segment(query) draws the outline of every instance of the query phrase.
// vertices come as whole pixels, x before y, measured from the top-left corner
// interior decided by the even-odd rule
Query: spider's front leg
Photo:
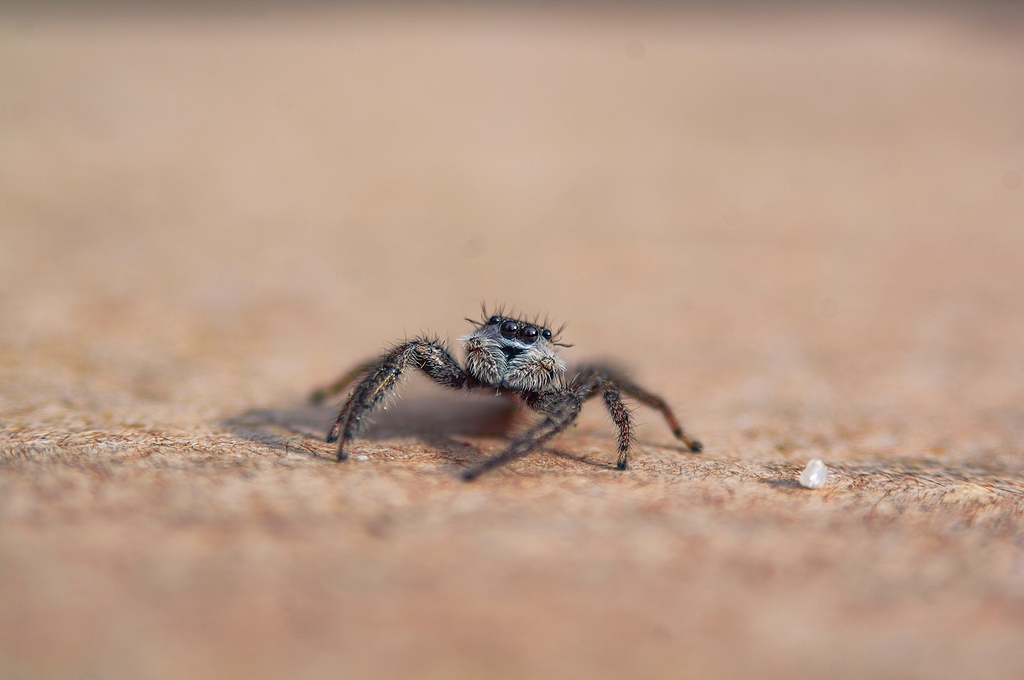
[[[353,389],[327,437],[326,442],[339,441],[337,458],[340,462],[348,457],[347,447],[352,438],[357,435],[363,418],[374,410],[395,390],[402,375],[410,365],[421,370],[429,377],[445,387],[459,389],[469,386],[474,380],[465,372],[443,344],[435,340],[420,338],[399,345],[369,365],[362,365],[345,376],[366,374]]]
[[[515,439],[506,450],[462,472],[463,480],[470,481],[488,471],[524,456],[543,444],[575,422],[582,408],[582,401],[571,388],[563,388],[555,391],[537,394],[527,403],[530,408],[545,414],[545,418]]]

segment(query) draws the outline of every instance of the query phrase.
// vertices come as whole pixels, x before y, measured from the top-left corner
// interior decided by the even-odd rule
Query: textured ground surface
[[[986,16],[928,10],[724,13],[435,10],[170,14],[4,9],[0,17],[0,676],[14,678],[204,678],[1019,677],[1024,648],[1024,23],[993,5]],[[464,334],[482,299],[566,320],[567,360],[617,356],[678,408],[706,453],[682,454],[656,415],[643,410],[635,468],[615,472],[612,432],[597,404],[548,450],[466,486],[455,479],[460,466],[497,451],[522,420],[486,398],[459,399],[416,380],[339,467],[321,438],[333,411],[304,405],[307,392],[405,333]],[[823,458],[834,471],[827,489],[807,492],[793,481],[810,458]]]

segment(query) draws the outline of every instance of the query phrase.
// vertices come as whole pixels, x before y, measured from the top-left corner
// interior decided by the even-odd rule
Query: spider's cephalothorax
[[[664,400],[647,391],[619,372],[607,366],[596,364],[580,367],[572,379],[565,380],[566,366],[555,350],[556,346],[568,347],[558,342],[558,333],[541,324],[511,317],[500,311],[493,315],[484,314],[483,321],[468,320],[477,328],[461,338],[466,351],[466,366],[462,367],[444,344],[434,338],[422,337],[400,343],[377,359],[363,363],[341,377],[332,385],[313,394],[315,403],[341,392],[358,379],[327,438],[328,442],[339,441],[338,461],[348,458],[348,446],[357,433],[363,419],[391,395],[403,373],[412,365],[440,384],[453,389],[491,389],[543,415],[543,419],[515,438],[503,452],[465,471],[463,476],[467,480],[529,453],[575,422],[585,400],[597,395],[601,396],[619,432],[617,468],[627,468],[633,437],[633,421],[629,410],[621,399],[625,395],[661,412],[675,435],[692,451],[700,452],[703,445],[687,436]]]
[[[542,326],[494,314],[483,323],[469,320],[477,326],[476,330],[458,339],[463,342],[466,353],[466,371],[470,376],[484,385],[516,391],[538,392],[550,386],[565,374],[566,366],[555,350],[553,332]]]

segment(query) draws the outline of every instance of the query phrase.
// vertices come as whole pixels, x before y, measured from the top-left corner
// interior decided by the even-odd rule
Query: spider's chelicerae
[[[462,472],[464,479],[471,480],[485,472],[526,455],[575,422],[586,400],[597,395],[602,397],[618,432],[618,470],[628,466],[633,434],[633,418],[621,397],[625,395],[661,412],[675,436],[694,452],[702,451],[702,443],[688,437],[665,401],[610,367],[599,364],[582,365],[571,379],[566,380],[566,364],[558,355],[556,347],[569,347],[558,342],[559,334],[543,325],[507,315],[500,311],[488,317],[485,309],[483,321],[468,320],[477,327],[461,338],[466,354],[465,366],[460,365],[445,345],[436,338],[424,336],[399,343],[377,359],[361,364],[329,386],[314,393],[311,398],[318,403],[330,396],[341,392],[358,379],[327,437],[328,442],[338,441],[338,462],[347,459],[349,443],[357,435],[364,418],[387,399],[397,387],[401,377],[410,368],[417,368],[442,386],[458,390],[488,389],[538,412],[544,418],[513,439],[504,451]]]

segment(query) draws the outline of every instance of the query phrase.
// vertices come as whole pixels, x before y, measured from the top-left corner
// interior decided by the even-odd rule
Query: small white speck
[[[799,477],[799,482],[801,486],[812,489],[818,489],[824,487],[828,479],[828,470],[824,463],[818,459],[813,459],[808,464]]]
[[[369,460],[369,457],[365,455],[358,455],[357,454],[356,459],[360,461],[365,461]]]

